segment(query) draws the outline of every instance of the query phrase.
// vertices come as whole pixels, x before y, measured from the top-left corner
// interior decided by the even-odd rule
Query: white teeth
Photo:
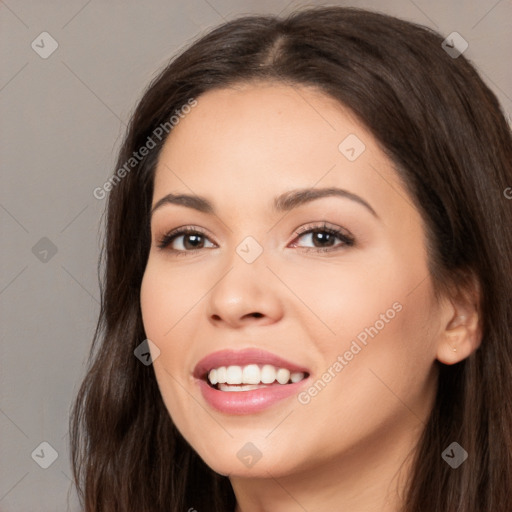
[[[294,383],[301,381],[304,377],[304,373],[300,372],[295,372],[297,373],[292,373],[290,377],[291,382]]]
[[[219,390],[224,391],[247,391],[257,389],[263,386],[258,385],[254,385],[252,384],[244,385],[237,385],[219,384]]]
[[[285,368],[278,368],[272,365],[266,364],[261,367],[257,364],[250,364],[242,367],[235,365],[218,367],[210,370],[208,377],[209,382],[214,386],[218,384],[218,388],[223,391],[245,391],[262,387],[261,384],[271,384],[276,381],[282,385],[299,382],[305,378],[305,373],[301,372],[292,372]]]
[[[221,367],[217,369],[217,381],[219,384],[222,383],[226,383],[226,377],[227,379],[226,371],[226,367]]]
[[[242,368],[239,366],[228,366],[226,372],[226,383],[231,385],[236,384],[241,384],[242,382]]]
[[[261,382],[265,384],[269,384],[273,383],[276,379],[276,372],[277,374],[275,367],[271,365],[264,365],[261,371]]]
[[[281,384],[286,384],[289,382],[290,378],[290,371],[286,369],[282,368],[281,368],[276,372],[276,377],[277,381]]]
[[[260,384],[260,370],[258,365],[254,364],[250,364],[243,368],[243,374],[242,379],[243,383],[252,384]]]
[[[213,385],[217,384],[218,380],[217,374],[217,370],[216,369],[212,369],[209,373],[208,378],[211,384]]]

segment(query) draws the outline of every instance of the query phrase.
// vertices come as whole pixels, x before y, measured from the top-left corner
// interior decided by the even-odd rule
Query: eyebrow
[[[378,218],[377,214],[370,204],[358,195],[343,189],[334,187],[327,188],[314,188],[290,190],[275,198],[273,202],[273,209],[278,212],[282,212],[289,211],[312,201],[322,198],[335,196],[348,199],[358,203],[363,206],[374,216]],[[151,217],[157,209],[161,208],[164,204],[173,204],[188,207],[207,214],[214,214],[215,210],[211,202],[202,196],[183,194],[168,194],[156,202],[151,211]]]

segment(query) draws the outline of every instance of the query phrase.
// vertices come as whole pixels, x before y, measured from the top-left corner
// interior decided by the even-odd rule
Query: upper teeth
[[[250,364],[245,366],[224,366],[210,370],[208,375],[208,379],[212,385],[219,384],[270,384],[276,381],[281,384],[286,384],[290,381],[294,383],[304,379],[305,375],[303,372],[297,372],[291,373],[288,369],[282,368],[278,368],[272,365],[264,365],[260,368],[257,364]]]

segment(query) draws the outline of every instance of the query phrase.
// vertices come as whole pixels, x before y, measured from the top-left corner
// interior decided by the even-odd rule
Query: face
[[[424,227],[419,214],[392,165],[369,132],[349,112],[332,99],[310,88],[263,83],[212,91],[197,98],[197,106],[174,127],[160,155],[155,178],[151,226],[152,244],[141,288],[141,305],[146,336],[153,344],[154,370],[166,407],[179,431],[210,467],[223,475],[246,476],[285,475],[346,459],[364,460],[364,454],[395,445],[422,427],[434,400],[436,344],[442,325],[428,270]]]

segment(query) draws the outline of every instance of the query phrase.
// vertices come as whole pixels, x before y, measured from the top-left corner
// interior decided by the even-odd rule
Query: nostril
[[[259,318],[263,316],[264,315],[258,312],[254,312],[256,313],[252,313],[252,316],[256,318]]]

